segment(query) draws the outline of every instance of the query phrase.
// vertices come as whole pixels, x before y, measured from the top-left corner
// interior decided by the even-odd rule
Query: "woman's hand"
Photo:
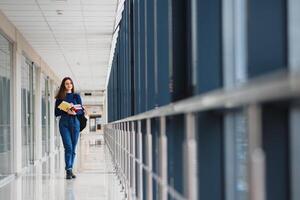
[[[70,115],[76,115],[76,112],[73,110],[68,110],[67,114],[68,113]]]

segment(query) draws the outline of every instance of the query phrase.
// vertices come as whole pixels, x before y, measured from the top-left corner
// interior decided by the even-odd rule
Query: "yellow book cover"
[[[64,111],[67,112],[71,107],[72,109],[72,105],[69,103],[65,101],[61,101],[63,102],[58,106],[59,109]]]

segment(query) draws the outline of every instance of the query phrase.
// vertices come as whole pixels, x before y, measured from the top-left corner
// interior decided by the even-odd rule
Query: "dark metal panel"
[[[140,112],[145,112],[146,110],[146,105],[145,103],[146,99],[145,80],[145,35],[145,0],[139,0],[139,10],[138,14],[139,26],[139,65],[140,71],[139,75],[140,85],[139,89],[140,103]]]
[[[168,149],[168,184],[174,188],[180,193],[183,194],[183,169],[184,161],[183,156],[184,126],[184,118],[183,114],[178,116],[167,117],[167,135],[168,141],[167,145]],[[174,199],[170,197],[169,197],[169,199]]]
[[[114,120],[119,119],[120,108],[119,93],[119,84],[120,80],[118,71],[120,67],[119,64],[119,46],[120,46],[118,43],[118,51],[116,55],[116,62],[114,70],[114,99],[115,105]]]
[[[262,1],[258,0],[251,0],[248,4],[249,12],[248,21],[248,73],[249,77],[252,77],[270,72],[278,69],[287,67],[287,43],[286,39],[287,35],[286,24],[286,4],[287,4],[286,0],[266,0]]]
[[[255,0],[249,2],[248,19],[248,75],[250,78],[272,72],[276,70],[287,68],[287,24],[286,20],[287,10],[287,0],[269,0],[261,1]],[[282,199],[290,199],[289,183],[288,148],[288,111],[283,108],[279,108],[273,105],[268,105],[263,107],[263,145],[266,155],[266,193],[267,199],[277,200]]]
[[[275,200],[290,199],[290,192],[289,167],[289,126],[289,110],[281,105],[265,105],[263,108],[263,148],[265,152],[266,158],[266,191],[268,200]]]
[[[119,54],[118,71],[118,87],[117,85],[118,93],[118,98],[117,98],[119,103],[118,116],[119,120],[123,118],[124,102],[124,63],[124,20],[122,20],[120,24],[120,32],[119,39],[120,37],[119,44]],[[125,14],[125,10],[123,13],[123,18]]]
[[[197,0],[197,34],[196,38],[191,38],[197,40],[192,42],[197,42],[197,65],[196,72],[191,72],[196,74],[196,87],[194,93],[199,94],[205,93],[222,87],[223,83],[222,68],[222,17],[221,19],[222,9],[221,0]],[[208,112],[198,113],[198,142],[198,151],[199,181],[199,199],[209,199],[220,200],[224,199],[223,170],[224,170],[223,163],[223,116],[218,113]]]
[[[138,40],[139,35],[138,33],[139,27],[138,20],[139,0],[133,0],[133,23],[134,47],[134,64],[133,62],[134,70],[134,78],[135,80],[134,85],[135,101],[134,114],[136,114],[140,113],[140,106],[139,106],[141,102],[140,95],[139,90],[140,92],[140,80],[139,73],[140,75],[139,56],[139,38]]]
[[[125,17],[124,21],[125,25],[124,30],[124,67],[124,107],[124,117],[128,117],[128,97],[129,99],[128,92],[128,62],[129,58],[128,53],[130,49],[129,48],[128,42],[129,42],[128,37],[129,33],[128,26],[129,12],[128,5],[128,1],[125,1],[124,5],[125,13]]]
[[[112,77],[112,73],[110,73],[109,82],[108,81],[107,96],[108,98],[107,103],[107,107],[109,112],[107,112],[108,118],[108,122],[112,122],[113,118],[112,120],[112,112],[111,112],[113,108],[112,101],[112,80],[113,82]]]
[[[136,105],[135,98],[135,81],[136,83],[135,74],[135,70],[134,66],[135,60],[134,61],[135,56],[135,52],[134,33],[134,12],[133,1],[135,0],[130,0],[130,43],[131,47],[130,52],[130,58],[129,63],[130,67],[130,71],[129,73],[130,77],[128,78],[130,82],[130,92],[131,96],[130,98],[131,100],[130,104],[131,108],[130,111],[130,115],[134,115],[135,111],[135,103]]]
[[[222,25],[221,16],[221,0],[200,0],[197,2],[198,14],[197,12],[198,20],[197,24],[198,32],[197,42],[198,44],[198,54],[197,59],[198,63],[197,74],[197,85],[195,93],[197,94],[207,92],[211,90],[216,89],[222,86],[222,50],[221,39],[222,33],[221,29]]]
[[[125,59],[126,61],[125,52],[126,40],[125,36],[126,26],[126,8],[124,8],[123,15],[124,20],[122,20],[121,25],[121,34],[120,59],[120,70],[119,75],[120,73],[121,82],[119,86],[120,88],[120,94],[119,98],[121,103],[120,112],[121,110],[120,117],[121,119],[125,117],[124,113],[125,113],[125,76],[124,78],[125,70]]]
[[[147,129],[146,126],[146,122],[147,121],[143,120],[141,122],[142,139],[142,151],[143,161],[142,159],[143,164],[146,164],[146,152],[147,152],[146,148],[146,144],[147,140],[146,137],[147,137],[146,133]],[[147,184],[146,179],[147,174],[145,170],[143,170],[143,199],[147,199],[147,192],[146,194],[147,188],[146,189]]]
[[[127,4],[128,16],[127,21],[128,25],[127,32],[128,43],[127,54],[127,72],[126,74],[128,78],[127,79],[127,116],[131,116],[132,114],[132,110],[131,112],[132,106],[132,99],[131,87],[132,83],[131,74],[132,63],[131,65],[132,59],[132,53],[133,49],[132,42],[133,37],[132,36],[132,1],[130,0],[126,2],[128,3]]]
[[[199,182],[199,199],[209,199],[220,200],[224,199],[223,194],[224,187],[223,186],[223,172],[224,168],[223,163],[223,118],[220,114],[211,112],[204,112],[198,114],[198,134],[197,136],[198,150]]]
[[[145,5],[145,80],[146,102],[146,109],[149,110],[153,109],[155,106],[155,89],[154,68],[154,0],[146,0]]]
[[[170,77],[169,90],[171,94],[172,101],[177,101],[181,99],[185,98],[191,94],[188,89],[188,75],[189,67],[187,64],[187,31],[187,1],[179,0],[172,0],[169,4],[171,16],[171,19],[169,19],[169,24],[171,36],[170,44],[169,48],[170,54],[170,69],[169,67],[170,73]]]
[[[159,106],[165,105],[171,102],[171,98],[169,85],[171,65],[170,60],[171,43],[170,40],[170,15],[169,17],[170,12],[169,3],[172,0],[155,0],[154,9],[154,14],[155,20],[154,24],[155,40],[154,39],[155,49],[155,87],[156,105]]]
[[[159,155],[159,118],[156,118],[151,120],[151,125],[152,143],[152,168],[153,166],[152,170],[154,173],[158,175],[159,173],[159,165],[158,161]],[[153,180],[153,200],[157,200],[159,197],[159,188],[157,182],[158,181]]]

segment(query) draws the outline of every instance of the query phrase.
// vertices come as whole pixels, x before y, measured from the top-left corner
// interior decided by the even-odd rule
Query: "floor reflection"
[[[51,158],[44,163],[28,169],[25,174],[16,179],[5,186],[0,188],[0,199],[3,200],[97,200],[112,200],[123,199],[123,195],[120,188],[119,182],[116,177],[112,167],[111,158],[107,148],[103,141],[103,138],[96,134],[85,134],[81,139],[78,151],[77,166],[75,170],[77,173],[77,178],[70,180],[65,179],[63,152]]]
[[[74,189],[75,189],[74,186],[74,181],[70,181],[66,183],[65,195],[65,199],[70,200],[76,200]]]

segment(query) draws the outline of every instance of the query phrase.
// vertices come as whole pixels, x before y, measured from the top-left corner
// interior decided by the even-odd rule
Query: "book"
[[[58,107],[59,109],[65,111],[66,112],[72,108],[73,106],[73,105],[65,101],[62,101],[60,105]]]
[[[77,111],[82,110],[82,106],[80,104],[76,104],[72,106],[74,107],[73,108],[75,112],[79,112]]]

